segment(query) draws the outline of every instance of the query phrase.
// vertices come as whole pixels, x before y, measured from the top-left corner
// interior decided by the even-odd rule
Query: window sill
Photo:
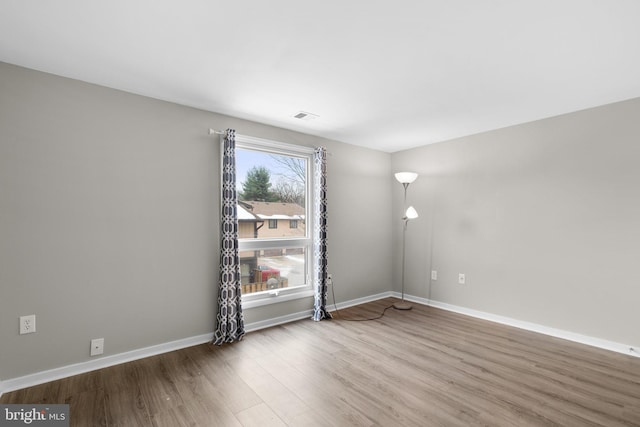
[[[314,290],[306,288],[300,290],[288,292],[268,293],[266,292],[262,295],[258,296],[248,295],[247,297],[243,297],[242,302],[242,308],[247,309],[294,300],[311,297],[314,297]]]

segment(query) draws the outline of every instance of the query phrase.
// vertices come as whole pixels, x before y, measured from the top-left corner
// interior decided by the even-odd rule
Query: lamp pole
[[[412,309],[412,305],[406,302],[404,298],[405,276],[406,252],[406,232],[408,224],[409,219],[407,216],[405,210],[405,215],[403,218],[403,226],[402,249],[402,261],[401,284],[401,295],[402,295],[400,303],[396,303],[392,306],[398,310],[408,310]],[[404,193],[403,209],[406,209],[406,201],[407,189],[410,183],[403,181]]]
[[[404,297],[405,277],[405,273],[406,255],[405,257],[406,249],[406,232],[409,219],[405,217],[403,220],[403,233],[402,246],[403,244],[402,253],[402,270],[401,277],[402,295],[401,302],[393,305],[394,308],[400,310],[410,310],[413,306],[410,304],[405,302]]]

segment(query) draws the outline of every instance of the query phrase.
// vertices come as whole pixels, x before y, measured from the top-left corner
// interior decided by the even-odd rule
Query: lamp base
[[[393,304],[393,308],[399,310],[410,310],[412,309],[412,305],[403,301],[404,302],[395,303]]]

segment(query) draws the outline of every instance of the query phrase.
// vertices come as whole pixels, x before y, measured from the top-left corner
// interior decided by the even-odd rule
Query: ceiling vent
[[[300,111],[296,114],[293,117],[297,119],[304,120],[306,121],[313,120],[319,117],[318,115],[312,113]]]

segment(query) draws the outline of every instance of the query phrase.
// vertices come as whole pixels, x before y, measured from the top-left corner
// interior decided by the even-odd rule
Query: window
[[[312,295],[312,252],[313,248],[312,225],[307,219],[312,217],[313,203],[312,199],[313,149],[271,141],[236,135],[236,181],[238,197],[239,249],[243,306],[248,307]],[[290,226],[278,228],[278,220],[289,221]]]

